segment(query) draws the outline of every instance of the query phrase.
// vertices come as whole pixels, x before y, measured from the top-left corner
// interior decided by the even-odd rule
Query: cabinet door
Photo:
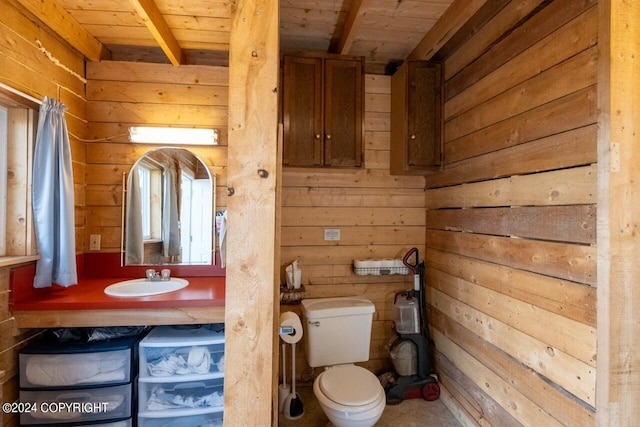
[[[293,57],[285,56],[283,67],[283,126],[284,140],[283,161],[284,165],[307,166],[323,165],[322,78],[322,58]]]
[[[356,167],[362,164],[362,113],[363,109],[362,76],[363,69],[361,61],[353,60],[325,59],[325,141],[324,153],[326,166]]]
[[[399,68],[392,78],[391,85],[391,173],[396,174],[422,174],[426,172],[437,170],[441,162],[441,134],[442,88],[441,67],[439,63],[424,61],[408,61]]]
[[[408,92],[407,96],[408,106],[408,142],[407,159],[409,168],[421,168],[439,165],[441,154],[441,89],[440,64],[424,61],[412,61],[408,69]]]

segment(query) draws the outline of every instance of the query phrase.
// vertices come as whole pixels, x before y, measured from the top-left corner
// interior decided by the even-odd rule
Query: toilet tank
[[[311,367],[326,366],[367,361],[369,357],[372,321],[375,308],[372,302],[364,297],[354,296],[356,297],[346,297],[307,299],[301,300],[302,308],[306,359]]]

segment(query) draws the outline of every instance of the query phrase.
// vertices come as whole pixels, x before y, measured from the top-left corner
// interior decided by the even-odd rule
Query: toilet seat
[[[345,406],[360,407],[371,404],[379,399],[381,387],[379,380],[375,375],[366,369],[355,365],[339,365],[328,369],[318,378],[320,390],[327,398],[336,403]]]

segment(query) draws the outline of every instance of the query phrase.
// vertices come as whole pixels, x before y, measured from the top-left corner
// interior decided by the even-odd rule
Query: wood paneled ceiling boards
[[[231,17],[236,1],[229,0],[17,0],[39,19],[54,30],[91,61],[107,60],[185,64],[228,65],[228,59]],[[365,56],[368,73],[383,74],[388,65],[404,60],[410,55],[427,57],[434,54],[433,47],[439,48],[459,29],[460,25],[487,3],[496,3],[491,0],[280,0],[280,46],[283,51],[316,51]]]

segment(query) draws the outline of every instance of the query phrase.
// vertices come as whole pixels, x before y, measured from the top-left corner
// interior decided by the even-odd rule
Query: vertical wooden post
[[[602,1],[598,3],[599,15],[599,35],[600,61],[598,87],[599,110],[598,165],[598,278],[597,327],[598,339],[597,362],[597,426],[619,426],[636,425],[640,416],[640,341],[638,337],[640,318],[640,265],[637,261],[640,250],[640,107],[637,101],[640,95],[640,2]]]
[[[225,330],[226,334],[225,357],[225,426],[252,426],[274,424],[273,398],[277,389],[275,385],[277,362],[274,336],[277,322],[277,289],[274,285],[277,259],[275,255],[277,202],[276,189],[278,170],[277,129],[278,41],[278,0],[237,0],[234,7],[231,30],[229,76],[228,196],[228,218]]]

